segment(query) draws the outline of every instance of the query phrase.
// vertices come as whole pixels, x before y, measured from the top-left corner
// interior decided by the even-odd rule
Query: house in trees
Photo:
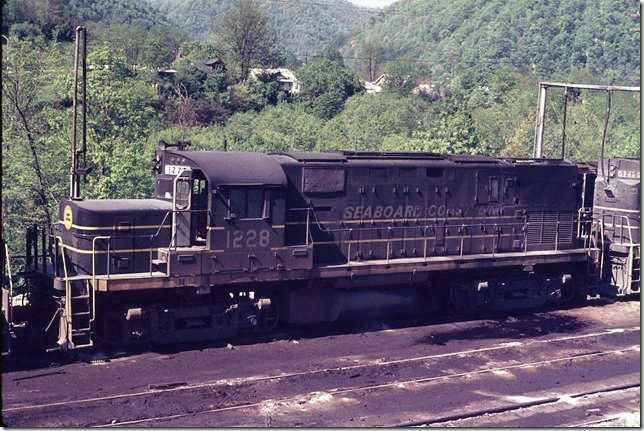
[[[366,81],[365,80],[364,86],[367,94],[368,93],[378,93],[382,91],[382,86],[385,82],[385,74],[382,74],[379,78],[372,82]]]
[[[194,63],[197,67],[202,67],[209,71],[219,71],[224,72],[228,70],[225,64],[222,59],[217,58],[212,59],[205,59],[195,60]]]
[[[281,90],[283,90],[289,97],[300,92],[300,88],[299,83],[295,75],[291,70],[284,68],[267,69],[257,68],[251,68],[249,76],[253,79],[264,82],[278,82]]]

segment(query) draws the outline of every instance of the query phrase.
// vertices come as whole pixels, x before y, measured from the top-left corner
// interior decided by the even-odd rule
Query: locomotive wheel
[[[96,338],[104,344],[114,346],[120,346],[128,344],[130,338],[125,320],[116,313],[109,313],[112,315],[103,315],[102,319],[99,320],[100,324],[97,329],[96,334]]]
[[[450,286],[450,302],[454,309],[459,313],[467,313],[473,311],[475,303],[475,299],[474,294],[470,288],[456,282]]]

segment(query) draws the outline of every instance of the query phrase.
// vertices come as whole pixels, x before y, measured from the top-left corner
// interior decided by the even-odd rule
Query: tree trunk
[[[36,191],[40,197],[42,202],[48,231],[51,231],[52,225],[51,217],[48,206],[48,199],[46,193],[42,172],[40,165],[35,141],[31,133],[26,117],[16,102],[14,104],[17,112],[23,124],[29,143],[30,149],[34,162],[34,167],[38,183],[38,187]]]

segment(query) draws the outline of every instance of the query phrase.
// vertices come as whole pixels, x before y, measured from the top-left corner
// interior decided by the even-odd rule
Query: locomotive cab
[[[167,248],[159,248],[157,263],[162,271],[170,275],[198,276],[204,274],[246,271],[251,273],[264,270],[276,269],[280,264],[279,250],[284,247],[284,225],[286,177],[280,165],[272,158],[266,155],[253,153],[173,151],[159,150],[157,154],[156,197],[172,202],[172,240]]]

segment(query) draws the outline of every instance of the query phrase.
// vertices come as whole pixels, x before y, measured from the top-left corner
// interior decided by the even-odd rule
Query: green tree
[[[174,60],[184,37],[183,35],[168,26],[160,25],[156,25],[149,30],[146,35],[143,52],[141,54],[141,59],[143,64],[153,69],[164,67],[168,67]]]
[[[384,51],[380,42],[373,40],[366,40],[359,49],[358,52],[361,63],[361,68],[363,75],[371,82],[376,80],[381,70],[381,64]]]
[[[365,150],[376,151],[381,149],[385,140],[394,136],[398,136],[405,140],[410,139],[415,131],[422,126],[421,120],[429,106],[424,101],[413,96],[400,97],[394,93],[384,93],[355,95],[347,100],[343,111],[325,124],[319,150],[346,149]]]
[[[417,62],[417,60],[408,55],[406,55],[388,63],[385,67],[385,87],[388,91],[392,91],[401,94],[408,94],[417,84],[420,74]]]
[[[252,111],[233,115],[226,125],[225,131],[228,141],[230,150],[270,152],[289,151],[311,151],[316,147],[322,126],[318,118],[304,111],[301,106],[282,102],[274,106],[268,106],[259,113]]]
[[[260,9],[259,5],[253,0],[238,0],[234,7],[216,21],[214,30],[221,44],[227,48],[239,69],[239,81],[243,83],[247,78],[251,67],[262,63],[262,59],[271,58],[271,53],[276,43],[276,35],[270,26],[268,18]]]
[[[43,107],[47,104],[46,95],[50,93],[46,88],[51,81],[51,73],[59,55],[57,44],[48,44],[41,38],[34,40],[9,37],[7,45],[3,50],[2,104],[3,118],[3,155],[3,179],[7,180],[4,174],[16,169],[14,181],[5,183],[9,191],[8,195],[15,197],[21,206],[30,199],[38,203],[29,217],[50,229],[54,220],[52,216],[56,199],[51,193],[51,184],[57,180],[50,167],[43,163],[44,154],[52,150],[42,139],[47,136],[49,126],[43,114]],[[24,162],[22,166],[9,163],[14,158],[18,158]],[[7,206],[6,196],[3,192],[3,212]]]
[[[311,101],[312,111],[321,118],[331,118],[341,111],[344,101],[355,94],[364,91],[361,81],[348,69],[342,64],[341,58],[331,55],[331,59],[327,57],[313,61],[297,70],[296,74],[301,86],[301,98]]]

